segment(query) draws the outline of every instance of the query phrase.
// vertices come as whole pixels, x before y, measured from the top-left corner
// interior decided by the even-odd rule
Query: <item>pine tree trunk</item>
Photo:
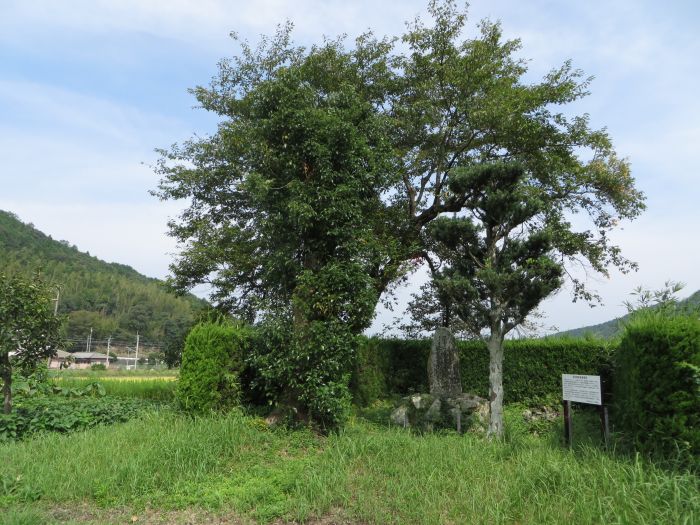
[[[10,414],[12,406],[12,395],[11,390],[12,372],[9,360],[9,354],[3,352],[0,356],[0,375],[3,381],[3,391],[4,399],[3,414]]]
[[[488,431],[488,437],[502,438],[504,430],[503,407],[503,373],[502,369],[503,359],[503,336],[496,330],[492,330],[487,344],[490,356],[489,376],[490,394],[489,398],[490,410],[490,421]]]

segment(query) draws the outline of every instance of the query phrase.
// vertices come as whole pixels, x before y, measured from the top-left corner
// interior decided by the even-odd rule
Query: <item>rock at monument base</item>
[[[400,402],[390,415],[390,422],[396,426],[407,427],[422,431],[430,431],[440,429],[451,429],[455,430],[459,427],[462,432],[474,432],[481,433],[485,432],[488,426],[489,412],[489,405],[487,400],[468,393],[464,393],[451,397],[430,395],[432,394],[416,394],[402,398]]]
[[[391,423],[398,426],[407,427],[410,425],[408,417],[408,407],[404,406],[400,406],[391,413],[390,418]]]

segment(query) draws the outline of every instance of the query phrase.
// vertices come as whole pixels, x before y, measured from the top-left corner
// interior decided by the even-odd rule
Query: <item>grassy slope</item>
[[[334,516],[332,523],[535,523],[697,523],[700,519],[700,481],[693,475],[663,471],[645,462],[607,455],[582,441],[574,452],[560,448],[556,433],[535,437],[524,432],[517,409],[509,410],[510,436],[506,443],[487,442],[477,436],[446,434],[416,436],[357,417],[342,434],[322,438],[305,431],[267,431],[260,420],[233,414],[226,417],[194,419],[165,411],[123,424],[68,436],[53,435],[0,447],[1,475],[0,508],[6,523],[50,523],[58,508],[75,508],[81,501],[93,509],[123,509],[138,516],[169,509],[203,508],[230,516],[269,522],[278,519],[303,521],[315,516]]]

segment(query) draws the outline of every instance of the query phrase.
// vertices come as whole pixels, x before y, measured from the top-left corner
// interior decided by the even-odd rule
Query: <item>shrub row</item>
[[[589,374],[609,376],[612,347],[606,340],[550,338],[546,339],[527,339],[506,341],[504,352],[504,382],[506,402],[526,402],[544,400],[561,396],[561,373]],[[368,338],[363,340],[358,352],[351,382],[351,389],[356,403],[366,405],[377,399],[391,395],[401,395],[428,390],[427,364],[431,345],[431,339],[413,340]],[[485,397],[488,393],[489,354],[484,341],[462,341],[458,342],[463,390]]]
[[[700,321],[696,315],[666,316],[654,311],[640,313],[627,325],[614,359],[615,369],[615,420],[624,437],[636,450],[654,455],[676,458],[685,464],[700,471]]]

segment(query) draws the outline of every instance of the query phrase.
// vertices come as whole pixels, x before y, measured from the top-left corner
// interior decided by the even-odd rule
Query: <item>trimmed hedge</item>
[[[533,402],[549,400],[553,397],[561,397],[561,373],[601,374],[605,379],[609,374],[612,346],[608,341],[590,339],[547,338],[543,339],[506,340],[504,352],[504,386],[506,402]],[[365,340],[358,351],[351,386],[355,403],[366,405],[379,398],[388,395],[403,395],[413,392],[426,392],[428,388],[427,365],[431,344],[431,339],[415,340],[385,339],[372,338]],[[489,356],[485,341],[459,341],[461,377],[464,390],[484,397],[488,397],[488,380]]]
[[[615,412],[618,428],[637,450],[647,453],[681,459],[682,463],[700,470],[700,320],[695,316],[682,315],[669,317],[656,312],[650,312],[639,315],[627,324],[614,360],[615,368]]]
[[[251,339],[250,328],[236,325],[226,321],[200,323],[191,330],[186,339],[176,394],[177,401],[183,409],[193,412],[204,412],[212,410],[222,410],[238,405],[240,400],[240,374],[244,366],[243,360]]]

